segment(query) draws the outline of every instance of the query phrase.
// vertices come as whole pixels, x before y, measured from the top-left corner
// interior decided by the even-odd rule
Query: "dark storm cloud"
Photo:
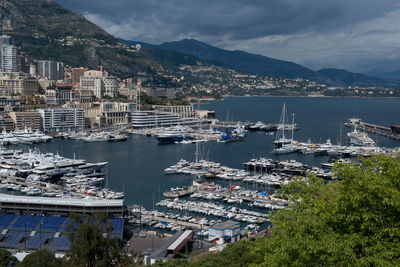
[[[393,69],[400,60],[398,49],[400,45],[400,8],[397,0],[243,0],[204,0],[200,1],[176,0],[54,0],[66,7],[79,13],[117,37],[153,43],[159,43],[187,38],[194,38],[227,49],[239,49],[281,59],[294,61],[315,69],[323,67],[336,67],[347,68],[354,71],[365,71],[376,67],[376,62],[388,62],[387,66]]]
[[[239,0],[195,1],[179,0],[145,0],[141,1],[133,0],[56,0],[61,4],[82,14],[90,14],[115,25],[122,25],[130,24],[134,27],[143,23],[147,23],[150,29],[157,29],[162,37],[167,27],[172,36],[168,39],[174,39],[175,36],[188,34],[202,36],[228,36],[229,39],[240,40],[279,34],[290,34],[309,31],[326,31],[378,17],[394,9],[398,1],[388,0],[294,0],[261,0],[257,1]],[[135,39],[141,36],[130,36]],[[164,40],[151,40],[155,41],[166,41]]]

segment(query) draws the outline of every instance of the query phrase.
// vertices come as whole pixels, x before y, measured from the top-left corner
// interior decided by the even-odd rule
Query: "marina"
[[[275,194],[276,190],[298,176],[307,179],[308,175],[314,174],[328,181],[336,179],[330,171],[336,161],[345,164],[357,161],[357,156],[368,156],[385,153],[391,155],[395,154],[394,143],[379,140],[379,144],[384,146],[359,146],[339,142],[339,132],[316,127],[310,129],[303,115],[296,110],[301,129],[296,131],[292,126],[298,124],[283,122],[276,124],[276,131],[249,129],[251,124],[237,123],[231,125],[223,123],[224,127],[220,128],[213,124],[186,126],[180,125],[132,130],[128,128],[110,131],[84,132],[71,133],[47,143],[13,145],[0,153],[2,159],[0,172],[3,176],[0,191],[28,197],[59,199],[69,198],[78,200],[109,201],[123,200],[127,205],[138,204],[142,206],[141,212],[133,213],[126,218],[134,226],[143,225],[146,229],[169,232],[174,232],[190,229],[197,230],[199,236],[208,236],[210,227],[227,220],[238,221],[243,228],[264,230],[268,225],[270,213],[293,204]],[[279,154],[271,153],[280,130],[286,131],[285,139],[291,140],[288,144],[296,148],[291,153]],[[222,136],[229,134],[244,137],[240,142],[223,142]],[[122,136],[124,142],[107,142],[106,137],[109,133]],[[180,140],[161,142],[156,138],[167,138],[180,135],[191,137]],[[276,111],[273,119],[267,117],[258,121],[277,121],[280,111]],[[337,146],[329,140],[338,138]],[[282,111],[281,103],[275,108]],[[292,111],[292,104],[287,106]],[[185,144],[196,144],[191,147]],[[90,141],[84,141],[89,137]]]
[[[19,130],[17,129],[18,130],[8,132],[4,130],[0,133],[0,144],[3,145],[8,145],[29,144],[35,144],[40,143],[47,142],[53,139],[54,138],[39,131],[33,131],[30,129]]]
[[[283,155],[276,155],[270,154],[275,136],[268,136],[262,131],[247,131],[244,142],[225,143],[201,142],[198,152],[200,158],[219,163],[224,166],[246,171],[243,164],[251,159],[270,158],[276,161],[293,160],[309,166],[320,167],[322,163],[328,163],[329,158],[334,155],[334,151],[329,153],[317,144],[326,144],[325,140],[330,138],[333,148],[342,151],[344,156],[351,155],[355,156],[364,154],[363,148],[347,146],[344,140],[342,146],[338,148],[341,121],[346,121],[350,114],[359,114],[387,125],[395,124],[397,118],[388,116],[382,118],[376,113],[370,112],[369,108],[374,99],[363,99],[352,105],[355,99],[349,99],[271,98],[228,98],[224,101],[204,105],[209,109],[214,109],[219,118],[225,118],[228,107],[239,121],[278,121],[284,100],[288,108],[288,114],[294,111],[296,115],[296,122],[302,128],[295,132],[295,140],[307,140],[303,145],[309,143],[309,147],[299,152]],[[89,162],[107,162],[108,181],[110,189],[120,192],[125,188],[125,203],[130,204],[140,204],[150,209],[153,197],[160,200],[163,192],[176,187],[184,188],[191,179],[175,173],[164,176],[164,169],[175,164],[183,158],[189,161],[195,161],[195,145],[180,144],[160,146],[158,141],[154,137],[150,137],[144,132],[155,130],[151,128],[140,134],[135,134],[128,137],[126,141],[113,143],[105,142],[86,143],[79,140],[56,139],[51,142],[30,145],[38,148],[44,152],[58,153],[68,158],[80,158],[85,159]],[[390,150],[398,145],[395,140],[379,137],[378,142],[379,147],[386,147]],[[396,99],[386,99],[379,108],[383,110],[397,105]],[[242,186],[247,184],[247,181],[239,180],[218,179],[225,183],[237,183]],[[28,152],[28,145],[21,144],[17,148]],[[317,116],[314,109],[324,106]],[[204,130],[210,131],[210,126],[204,126]],[[365,150],[376,151],[375,147]],[[260,183],[254,186],[267,186]],[[346,106],[353,109],[338,108]],[[249,185],[255,183],[248,181]],[[345,131],[342,135],[347,136]]]
[[[15,266],[303,266],[325,265],[329,266],[400,265],[400,211],[400,120],[400,80],[396,42],[400,32],[395,20],[400,7],[394,0],[381,3],[335,1],[327,2],[306,1],[204,2],[99,1],[93,2],[50,0],[0,0],[0,96],[0,265]]]
[[[357,127],[363,131],[371,133],[389,138],[397,140],[400,140],[400,134],[393,131],[391,128],[378,125],[370,123],[363,122],[361,119],[357,119],[353,118],[354,119],[349,119],[349,121],[343,124],[348,127]]]
[[[78,159],[71,159],[63,157],[57,154],[47,153],[42,153],[35,149],[25,153],[20,150],[6,150],[2,149],[0,152],[0,189],[9,191],[13,191],[18,194],[25,194],[29,196],[39,196],[61,198],[61,197],[107,199],[123,199],[123,192],[115,192],[103,187],[105,173],[101,172],[108,162],[89,163],[84,160]]]

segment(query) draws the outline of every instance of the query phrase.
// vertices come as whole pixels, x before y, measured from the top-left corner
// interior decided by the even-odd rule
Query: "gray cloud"
[[[398,14],[399,6],[397,0],[322,0],[258,0],[250,1],[242,0],[196,1],[174,0],[165,1],[159,0],[147,0],[143,1],[131,0],[55,0],[59,3],[83,15],[117,37],[153,43],[159,43],[187,38],[195,38],[228,49],[240,49],[282,59],[295,61],[314,68],[327,67],[345,67],[355,70],[366,70],[369,61],[373,64],[392,54],[391,60],[398,60],[397,52],[394,48],[400,44],[400,26]]]

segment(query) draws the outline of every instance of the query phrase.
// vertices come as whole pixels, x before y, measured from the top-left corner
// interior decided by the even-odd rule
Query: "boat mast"
[[[140,112],[141,104],[141,84],[139,80],[138,85],[138,89],[139,103],[136,104],[139,105],[139,110]]]
[[[295,113],[292,113],[292,134],[291,139],[293,142],[294,136],[294,126],[295,128],[294,124],[295,126],[294,121]]]
[[[282,111],[280,121],[278,126],[278,130],[277,139],[285,139],[285,126],[286,110],[285,102],[284,102]]]
[[[342,146],[342,128],[343,124],[341,121],[340,126],[340,134],[339,145]]]

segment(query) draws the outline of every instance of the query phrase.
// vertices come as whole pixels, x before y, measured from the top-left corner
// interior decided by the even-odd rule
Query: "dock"
[[[396,134],[392,132],[390,128],[370,123],[363,122],[360,120],[356,120],[358,121],[352,121],[344,123],[345,126],[349,127],[353,127],[356,125],[358,129],[363,130],[363,131],[386,137],[397,140],[400,140],[400,134]]]
[[[185,221],[174,219],[172,219],[161,217],[149,215],[142,215],[144,218],[156,221],[161,222],[161,221],[166,222],[170,224],[174,224],[188,228],[195,229],[199,229],[208,230],[209,228],[208,226],[204,225],[197,224]]]

